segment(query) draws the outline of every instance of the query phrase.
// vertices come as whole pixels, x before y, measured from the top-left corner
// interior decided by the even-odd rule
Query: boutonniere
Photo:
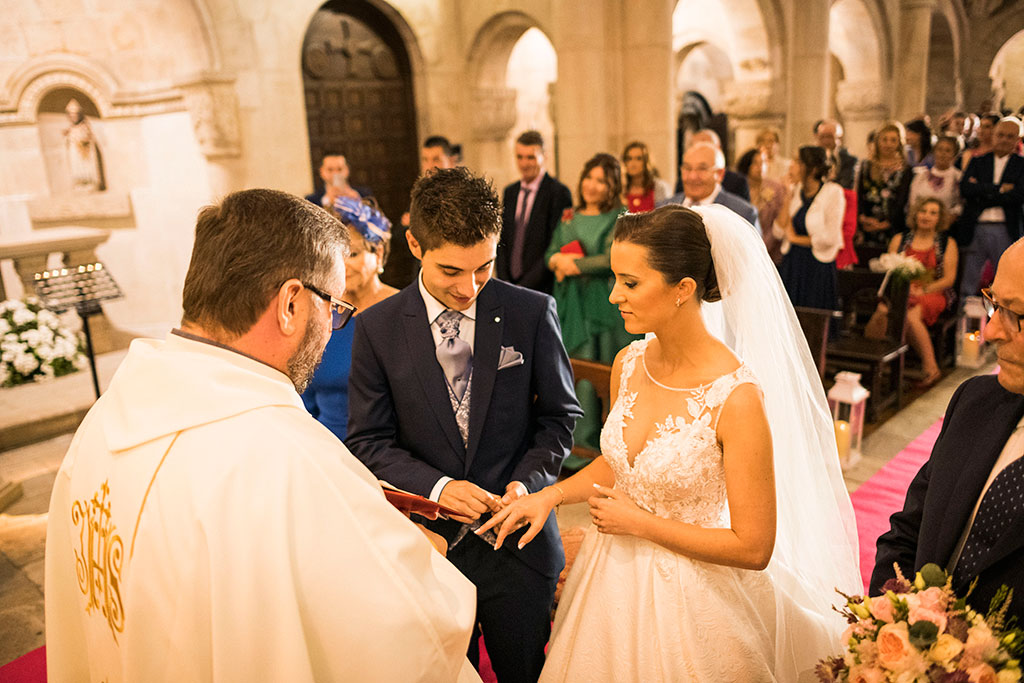
[[[574,213],[572,208],[566,208],[563,213],[561,218],[562,222],[570,222],[574,217]]]

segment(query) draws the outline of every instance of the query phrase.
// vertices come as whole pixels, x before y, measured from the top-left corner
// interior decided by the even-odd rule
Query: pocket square
[[[524,361],[522,354],[514,349],[514,347],[506,347],[502,346],[500,354],[498,368],[499,371],[506,368],[522,365]]]

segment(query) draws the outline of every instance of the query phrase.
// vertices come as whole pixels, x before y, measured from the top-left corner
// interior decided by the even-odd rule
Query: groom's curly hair
[[[625,214],[617,220],[614,232],[614,241],[623,241],[647,248],[647,264],[662,275],[667,283],[674,284],[686,278],[692,278],[696,284],[696,295],[700,301],[715,302],[721,299],[715,268],[711,253],[711,247],[703,221],[699,214],[678,204],[670,204],[647,213],[635,214]]]
[[[429,172],[419,178],[412,189],[409,230],[425,252],[448,243],[463,247],[473,246],[490,237],[501,235],[501,205],[491,182],[482,177],[474,175],[463,166],[449,169],[440,169]]]

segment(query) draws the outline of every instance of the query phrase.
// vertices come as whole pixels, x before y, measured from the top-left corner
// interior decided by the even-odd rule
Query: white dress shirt
[[[713,191],[709,195],[702,199],[698,200],[694,200],[688,196],[685,197],[683,204],[684,207],[689,208],[696,206],[706,206],[714,204],[722,188],[720,184],[716,183]]]
[[[419,292],[424,302],[432,336],[436,347],[440,344],[443,338],[438,318],[448,308],[426,290],[421,269],[418,279]],[[468,343],[472,352],[474,350],[475,330],[475,322],[477,302],[476,299],[466,310],[460,311],[464,317],[459,326],[459,338]],[[443,476],[436,482],[429,495],[430,500],[438,502],[441,491],[448,482],[453,481],[453,477]]]
[[[1002,207],[997,206],[985,209],[978,217],[978,223],[1006,223],[1005,213]],[[999,157],[993,153],[994,166],[993,173],[993,181],[997,186],[1001,184],[1001,179],[1009,158],[1009,154]]]

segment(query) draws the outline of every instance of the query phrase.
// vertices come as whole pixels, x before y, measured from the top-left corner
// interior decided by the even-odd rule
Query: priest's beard
[[[324,334],[322,323],[316,321],[314,316],[310,316],[300,345],[287,364],[288,375],[299,394],[303,393],[308,386],[315,372],[321,361],[325,347],[330,337],[330,333]]]

